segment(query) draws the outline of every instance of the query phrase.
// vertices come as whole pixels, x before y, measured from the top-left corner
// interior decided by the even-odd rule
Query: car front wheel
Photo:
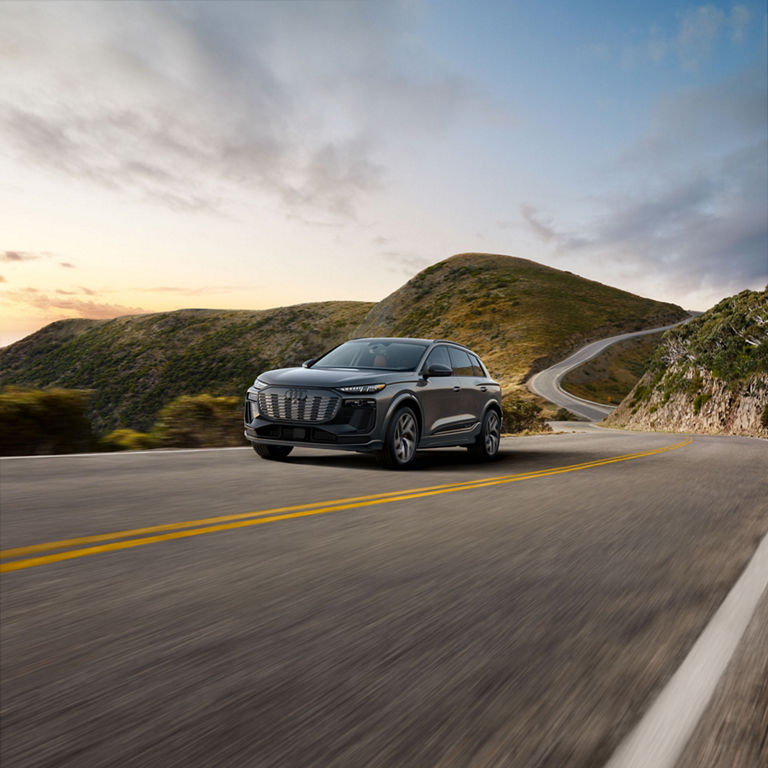
[[[500,444],[501,420],[496,410],[491,409],[486,412],[484,417],[480,434],[475,444],[469,447],[470,453],[477,458],[487,460],[491,460],[497,457],[499,452]]]
[[[419,436],[418,422],[415,414],[411,408],[403,407],[396,412],[390,421],[387,429],[384,449],[382,453],[382,461],[385,466],[395,469],[404,469],[411,465],[415,459]]]
[[[260,457],[271,460],[283,460],[292,452],[292,446],[271,445],[265,444],[253,443],[253,449]]]

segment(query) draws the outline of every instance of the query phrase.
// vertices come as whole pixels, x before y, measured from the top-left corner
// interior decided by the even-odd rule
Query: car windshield
[[[427,344],[394,340],[355,340],[347,342],[332,350],[311,366],[315,368],[347,368],[398,371],[414,371],[427,347]]]

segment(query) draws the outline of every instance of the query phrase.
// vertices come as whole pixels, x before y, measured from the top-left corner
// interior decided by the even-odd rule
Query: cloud
[[[618,273],[648,294],[662,286],[668,295],[691,293],[710,298],[765,284],[768,277],[768,139],[765,128],[765,115],[768,111],[768,87],[764,73],[750,71],[708,87],[690,90],[658,105],[649,133],[622,154],[612,172],[612,187],[596,213],[577,224],[557,222],[528,204],[520,212],[530,231],[562,261],[581,266],[603,264],[607,273]]]
[[[3,297],[8,301],[41,311],[57,311],[72,316],[94,319],[107,319],[130,314],[142,314],[148,311],[142,308],[86,300],[68,297],[73,296],[73,292],[58,290],[53,294],[44,293],[34,288],[25,288],[17,291],[3,291]]]
[[[664,167],[669,170],[676,170],[708,157],[723,148],[748,145],[765,139],[765,117],[768,110],[768,87],[764,70],[759,67],[741,72],[722,81],[706,87],[688,89],[661,100],[652,112],[647,133],[626,150],[621,158],[622,170]]]
[[[283,199],[290,208],[305,207],[321,208],[333,213],[348,217],[354,217],[355,201],[363,194],[379,186],[383,171],[382,167],[370,159],[368,149],[363,139],[342,144],[327,144],[317,149],[307,161],[304,181],[300,187],[285,187],[281,193]]]
[[[0,262],[18,263],[23,262],[34,261],[42,259],[49,259],[53,255],[49,252],[38,252],[11,250],[0,251]],[[75,269],[76,267],[73,263],[62,261],[58,265],[64,268]]]
[[[199,293],[206,289],[188,289],[176,286],[159,286],[155,287],[144,287],[140,290],[152,293]]]
[[[0,261],[7,262],[19,262],[36,260],[43,257],[43,254],[37,253],[11,250],[0,252]]]
[[[277,200],[289,213],[318,211],[342,218],[353,216],[361,199],[377,190],[386,181],[386,165],[381,159],[393,142],[438,137],[473,97],[466,85],[427,57],[408,34],[416,10],[407,2],[346,4],[184,3],[20,4],[4,9],[4,24],[0,26],[0,49],[6,53],[0,73],[0,134],[23,161],[139,199],[150,199],[177,210],[225,211],[229,201],[247,192],[256,208],[265,200]],[[419,75],[400,61],[420,62]],[[32,103],[27,96],[32,90],[39,95]]]
[[[695,72],[705,60],[712,55],[714,49],[726,35],[732,44],[742,44],[746,31],[753,19],[751,11],[744,4],[735,4],[728,14],[711,3],[688,8],[679,16],[677,29],[671,34],[655,26],[650,28],[641,40],[624,46],[621,55],[622,67],[632,70],[646,63],[658,65],[674,58],[685,71]],[[604,46],[596,45],[592,47],[593,56],[604,55]]]
[[[719,9],[712,5],[706,5],[688,10],[683,16],[676,42],[676,48],[680,61],[685,69],[696,69],[702,59],[709,54],[726,20],[725,14]]]
[[[745,32],[752,18],[750,10],[744,5],[739,4],[733,6],[728,22],[728,26],[730,30],[730,37],[733,42],[739,43],[743,40]]]
[[[576,249],[586,245],[587,241],[583,238],[564,231],[558,231],[551,221],[545,221],[536,208],[529,204],[522,204],[520,208],[521,215],[532,231],[540,240],[553,245],[559,250],[565,250]]]
[[[708,292],[724,295],[765,283],[768,277],[768,221],[765,214],[767,177],[764,169],[768,144],[761,143],[726,156],[711,170],[680,184],[631,196],[607,206],[605,212],[583,226],[585,237],[539,221],[530,211],[524,215],[532,231],[564,260],[604,265],[606,272],[617,272],[638,284],[663,283],[671,293]]]
[[[387,269],[398,274],[403,274],[412,277],[417,273],[429,266],[430,262],[428,259],[411,253],[392,250],[379,252],[379,257],[383,260]]]
[[[194,288],[175,286],[142,287],[136,290],[137,292],[160,293],[167,293],[188,296],[208,295],[214,292],[218,294],[233,291],[241,290],[242,286],[213,286],[209,285],[202,288]]]

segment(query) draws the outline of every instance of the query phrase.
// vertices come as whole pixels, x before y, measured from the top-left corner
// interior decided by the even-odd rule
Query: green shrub
[[[157,446],[157,441],[153,435],[126,428],[124,429],[117,429],[111,432],[99,440],[99,446],[102,450],[109,451],[136,450],[143,450],[152,448]]]
[[[698,415],[703,405],[711,399],[712,395],[711,393],[700,393],[694,398],[693,403],[693,411],[695,415]]]
[[[50,389],[38,390],[7,387],[0,395],[0,455],[56,454],[89,451],[95,446],[90,422],[86,415],[91,392],[80,390]]]
[[[235,396],[219,397],[204,394],[195,396],[181,396],[166,406],[160,411],[158,420],[152,430],[152,437],[157,446],[166,447],[189,448],[238,446],[247,444],[243,434],[242,399]]]
[[[636,387],[632,396],[631,405],[634,406],[638,406],[643,401],[649,398],[653,390],[653,385],[645,384],[638,384]]]
[[[560,408],[555,414],[554,419],[556,421],[582,421],[585,420],[570,411],[564,408]]]
[[[711,309],[687,323],[666,332],[651,364],[653,369],[662,369],[673,365],[683,372],[693,367],[707,371],[729,384],[746,381],[753,373],[768,372],[768,292],[743,291],[738,294],[723,300]],[[698,388],[700,378],[695,374],[687,383],[675,382],[681,390],[692,393]]]
[[[542,430],[545,421],[539,416],[541,409],[536,403],[522,399],[514,395],[507,395],[502,400],[502,427],[503,431],[511,433],[529,430]]]

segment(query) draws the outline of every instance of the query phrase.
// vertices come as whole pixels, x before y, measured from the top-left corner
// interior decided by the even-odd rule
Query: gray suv
[[[247,392],[244,415],[246,436],[259,456],[277,461],[286,458],[294,446],[378,452],[384,464],[393,468],[406,468],[413,462],[417,449],[464,445],[478,458],[491,459],[498,455],[501,429],[501,386],[491,378],[479,357],[466,347],[450,341],[403,338],[366,338],[347,341],[316,359],[306,361],[301,368],[278,369],[260,374]]]

